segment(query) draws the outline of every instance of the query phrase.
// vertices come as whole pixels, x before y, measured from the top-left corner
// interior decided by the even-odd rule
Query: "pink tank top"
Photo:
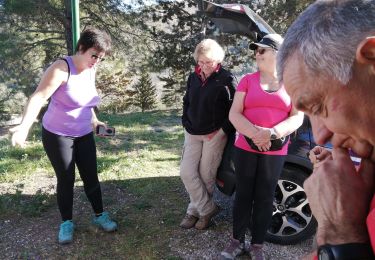
[[[268,128],[271,128],[288,118],[292,108],[290,96],[286,92],[283,86],[277,91],[269,93],[263,90],[260,85],[260,72],[255,73],[245,75],[241,80],[236,91],[241,92],[245,92],[243,115],[252,123],[256,125]],[[235,146],[244,150],[259,153],[273,155],[286,155],[288,150],[288,145],[284,145],[283,149],[276,151],[260,152],[251,148],[242,134],[237,132],[236,137]]]
[[[45,129],[51,132],[59,135],[77,137],[85,135],[92,132],[91,119],[92,121],[92,113],[91,109],[99,103],[100,99],[95,87],[95,73],[94,69],[85,70],[79,74],[78,74],[71,57],[69,56],[65,58],[68,62],[70,69],[70,75],[67,83],[62,85],[53,93],[48,109],[44,115],[42,122]]]

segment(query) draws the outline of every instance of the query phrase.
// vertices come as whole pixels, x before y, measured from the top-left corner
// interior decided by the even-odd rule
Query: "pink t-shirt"
[[[260,75],[259,71],[254,73],[245,75],[241,80],[237,88],[236,92],[244,92],[246,93],[243,106],[243,115],[252,123],[256,125],[268,128],[271,128],[288,118],[292,107],[291,100],[289,96],[286,92],[283,85],[278,91],[269,93],[263,90],[260,85]],[[260,152],[251,148],[242,134],[237,132],[235,146],[244,150],[259,153],[273,155],[286,155],[288,150],[288,145],[285,145],[281,150],[275,151]]]

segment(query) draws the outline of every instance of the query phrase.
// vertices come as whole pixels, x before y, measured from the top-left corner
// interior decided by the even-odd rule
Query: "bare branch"
[[[51,34],[59,34],[64,35],[64,32],[63,31],[51,30],[44,30],[28,29],[24,28],[22,31],[24,32],[35,33]]]
[[[34,43],[27,43],[26,42],[25,47],[27,47],[22,49],[26,52],[32,51],[31,50],[34,48],[39,46],[40,45],[47,43],[51,45],[58,46],[62,47],[62,45],[57,43],[51,42],[49,41],[54,40],[62,40],[62,38],[58,37],[52,37],[50,38],[49,38],[33,42]]]

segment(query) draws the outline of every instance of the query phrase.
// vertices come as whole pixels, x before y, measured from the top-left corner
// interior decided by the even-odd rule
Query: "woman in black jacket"
[[[227,138],[227,134],[235,130],[229,121],[228,116],[235,90],[236,80],[234,76],[228,71],[223,68],[221,64],[225,56],[224,51],[220,45],[215,41],[211,39],[205,39],[197,45],[194,54],[194,58],[197,63],[195,70],[188,78],[186,93],[183,100],[183,110],[182,123],[185,129],[185,138],[180,169],[181,178],[190,197],[190,202],[188,206],[186,215],[179,226],[186,228],[204,229],[208,227],[210,220],[219,210],[212,197],[213,193],[217,169],[220,163],[223,150],[226,144]]]

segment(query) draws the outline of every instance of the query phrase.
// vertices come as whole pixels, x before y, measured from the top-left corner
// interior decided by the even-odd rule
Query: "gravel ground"
[[[83,192],[82,187],[77,187],[74,205],[74,212],[78,220],[77,227],[80,231],[75,238],[75,242],[68,246],[59,246],[56,240],[57,225],[59,218],[57,208],[53,206],[39,218],[29,218],[18,215],[8,219],[0,219],[0,249],[1,259],[55,259],[78,258],[73,254],[79,250],[93,234],[107,240],[115,239],[118,241],[127,237],[126,231],[118,231],[115,236],[100,233],[96,234],[92,229],[87,216],[91,209],[87,201],[82,199]],[[231,235],[231,210],[233,198],[224,195],[216,190],[215,199],[221,209],[220,213],[214,217],[212,225],[208,230],[200,231],[194,229],[184,230],[178,227],[173,231],[173,235],[169,240],[169,246],[172,255],[185,259],[217,259],[221,250],[223,250]],[[266,256],[270,259],[299,259],[308,253],[312,244],[312,238],[297,245],[285,246],[265,243]],[[37,183],[37,185],[31,186],[24,183],[8,184],[0,184],[0,194],[11,193],[21,185],[29,187],[23,191],[31,195],[38,190],[48,193],[53,194],[55,189],[55,179],[41,173],[37,173],[29,180],[24,181],[28,183]],[[129,195],[123,196],[126,192],[112,184],[103,185],[103,192],[110,192],[115,201],[117,207],[125,206],[130,199]],[[103,247],[103,251],[97,253],[105,259],[113,259]],[[250,259],[249,255],[243,255],[238,259]]]
[[[194,229],[187,230],[179,230],[174,237],[170,239],[170,244],[172,251],[176,251],[181,258],[188,259],[218,259],[220,253],[225,247],[231,237],[232,217],[231,213],[234,196],[229,197],[216,190],[214,196],[215,201],[217,202],[221,209],[220,213],[213,218],[213,227],[204,231],[198,231]],[[265,252],[267,259],[300,259],[309,253],[313,242],[311,238],[298,244],[285,246],[268,243],[265,243]],[[251,259],[250,256],[245,254],[237,259]],[[247,239],[248,241],[250,238],[250,233]]]

